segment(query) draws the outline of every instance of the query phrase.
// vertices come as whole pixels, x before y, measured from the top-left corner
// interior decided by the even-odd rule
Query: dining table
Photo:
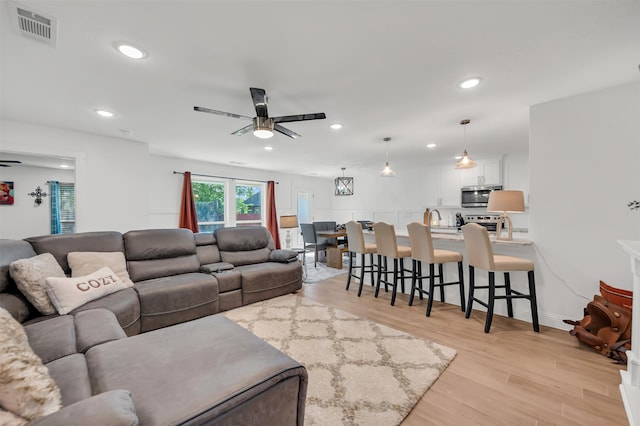
[[[339,245],[341,244],[337,244],[333,246],[327,246],[326,250],[327,256],[327,267],[338,269],[342,269],[343,265],[342,257],[344,253],[349,251],[347,244]],[[347,236],[346,230],[323,230],[315,232],[318,237],[329,238],[336,238],[336,242],[338,238],[343,238]]]

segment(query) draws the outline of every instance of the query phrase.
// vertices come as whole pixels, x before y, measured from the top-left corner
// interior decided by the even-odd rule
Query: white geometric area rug
[[[238,308],[224,313],[229,318],[307,367],[309,378],[305,414],[305,425],[398,425],[454,358],[456,354],[455,350],[393,329],[330,307],[316,303],[302,297],[291,294]]]
[[[306,264],[303,268],[303,282],[306,284],[316,283],[340,275],[347,274],[349,265],[348,256],[343,256],[343,269],[338,269],[329,267],[323,262],[317,262],[315,267],[313,253],[307,253],[305,260]]]

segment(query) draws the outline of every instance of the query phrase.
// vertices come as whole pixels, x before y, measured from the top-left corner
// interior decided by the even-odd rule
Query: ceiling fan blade
[[[254,125],[253,123],[251,124],[246,126],[231,133],[231,135],[233,135],[240,136],[245,134],[254,129]]]
[[[246,116],[227,112],[220,111],[202,107],[194,106],[194,110],[196,111],[226,116],[237,118],[246,119],[252,120],[254,118]]]
[[[294,139],[296,139],[302,137],[301,135],[291,130],[279,125],[280,124],[274,124],[274,130],[279,132]]]
[[[256,88],[250,88],[251,95],[256,112],[257,116],[267,118],[268,116],[267,105],[267,101],[266,94],[264,89]]]
[[[311,120],[321,119],[325,119],[326,115],[323,113],[314,113],[312,114],[303,114],[284,116],[277,117],[273,117],[273,121],[276,123],[291,122]]]
[[[8,163],[17,164],[21,164],[22,162],[18,160],[0,160],[0,163]]]

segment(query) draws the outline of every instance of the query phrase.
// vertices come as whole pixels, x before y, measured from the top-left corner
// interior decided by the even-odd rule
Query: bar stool
[[[360,298],[364,281],[365,273],[370,271],[371,285],[375,285],[374,273],[377,272],[377,265],[374,264],[374,255],[377,250],[376,244],[365,242],[361,224],[355,221],[350,221],[345,224],[347,235],[349,254],[349,269],[346,290],[349,290],[351,278],[359,279],[358,297]],[[359,253],[360,255],[360,266],[354,266],[354,260]],[[369,266],[365,263],[366,254],[369,254]],[[354,269],[360,269],[360,276],[354,274]]]
[[[430,316],[434,297],[435,287],[439,287],[440,291],[440,300],[445,303],[444,287],[450,285],[459,285],[461,311],[465,312],[465,298],[462,261],[463,257],[461,253],[454,251],[439,249],[434,249],[431,234],[429,227],[421,223],[414,222],[407,226],[411,245],[412,269],[412,282],[411,293],[409,301],[409,307],[413,304],[415,293],[418,292],[420,299],[423,300],[423,294],[429,297],[426,310],[426,317]],[[443,263],[457,263],[458,273],[458,281],[448,282],[444,282]],[[422,262],[429,264],[429,275],[422,276]],[[428,291],[423,289],[423,278],[429,278],[429,287]],[[438,264],[438,274],[435,273],[435,265]],[[437,276],[439,283],[434,282]],[[418,287],[415,286],[418,281]]]
[[[487,308],[484,332],[488,333],[491,326],[495,299],[506,299],[508,316],[513,317],[512,299],[522,298],[530,300],[531,307],[533,328],[535,332],[539,332],[539,328],[534,276],[534,263],[530,260],[516,257],[501,255],[494,255],[487,229],[479,224],[471,223],[461,227],[469,265],[469,297],[465,315],[465,319],[470,317],[473,302],[476,301]],[[529,294],[524,294],[511,288],[510,281],[510,271],[520,271],[527,272],[528,276]],[[489,281],[488,286],[475,286],[474,268],[487,269]],[[474,293],[476,288],[481,289],[488,289],[488,299],[486,303],[474,297]],[[495,286],[495,272],[503,272],[505,285],[501,286]],[[495,296],[495,288],[505,288],[505,296]]]
[[[392,292],[391,305],[394,306],[396,297],[398,278],[400,278],[401,284],[401,290],[404,294],[405,289],[404,282],[405,277],[411,276],[405,276],[404,272],[412,272],[404,268],[404,258],[411,257],[411,248],[406,246],[399,246],[397,243],[395,229],[393,225],[382,222],[374,223],[374,228],[378,257],[378,270],[375,297],[378,297],[381,282],[384,283],[386,293],[388,290],[388,285],[392,285],[393,290]],[[393,283],[388,282],[388,258],[392,258],[394,263],[393,274]],[[384,280],[382,280],[382,274],[384,271]]]

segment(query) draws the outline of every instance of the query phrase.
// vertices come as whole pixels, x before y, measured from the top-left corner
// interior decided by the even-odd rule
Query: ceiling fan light
[[[273,137],[273,131],[267,128],[258,128],[254,129],[253,134],[257,137],[263,139],[267,139]]]

